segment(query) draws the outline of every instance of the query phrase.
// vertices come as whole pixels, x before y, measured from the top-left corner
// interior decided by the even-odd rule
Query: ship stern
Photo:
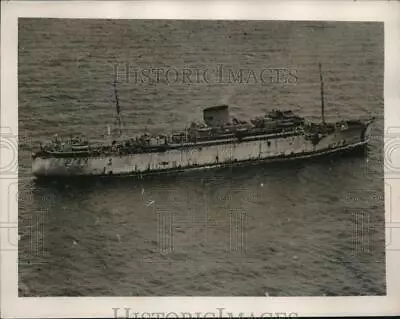
[[[31,167],[32,173],[35,177],[39,177],[46,176],[47,174],[47,172],[50,166],[49,159],[43,158],[42,159],[39,155],[38,157],[37,154],[33,153],[32,156],[32,165]]]

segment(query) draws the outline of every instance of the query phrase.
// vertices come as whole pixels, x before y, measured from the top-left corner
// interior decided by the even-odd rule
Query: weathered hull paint
[[[297,159],[314,157],[332,153],[352,150],[368,143],[369,126],[363,135],[360,128],[336,132],[324,137],[315,145],[303,135],[270,139],[251,140],[251,138],[208,146],[199,145],[177,149],[168,150],[161,152],[145,153],[120,156],[116,155],[82,158],[35,158],[32,164],[32,173],[39,177],[94,176],[117,175],[144,175],[193,169],[220,167],[231,165],[243,165],[261,162],[272,162]]]

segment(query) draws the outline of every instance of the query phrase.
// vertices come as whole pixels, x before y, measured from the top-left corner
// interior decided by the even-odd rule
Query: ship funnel
[[[228,123],[229,123],[229,114],[228,105],[222,105],[218,106],[215,106],[207,108],[203,110],[203,114],[204,122],[205,122],[207,126],[214,127],[222,126]]]

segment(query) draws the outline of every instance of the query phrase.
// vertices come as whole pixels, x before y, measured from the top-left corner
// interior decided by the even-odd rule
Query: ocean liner
[[[52,141],[40,146],[40,150],[32,154],[32,173],[38,177],[54,177],[132,175],[142,176],[150,174],[236,165],[244,165],[307,158],[358,149],[367,145],[371,127],[374,118],[346,120],[329,123],[324,119],[324,84],[320,65],[319,64],[321,88],[321,123],[310,122],[288,110],[273,110],[265,115],[253,119],[249,122],[230,117],[228,105],[211,106],[203,110],[204,124],[193,123],[181,132],[162,135],[153,135],[146,133],[130,138],[122,138],[120,108],[116,80],[113,82],[116,101],[116,110],[120,136],[108,143],[94,144],[85,139],[79,138],[62,139],[57,137]]]

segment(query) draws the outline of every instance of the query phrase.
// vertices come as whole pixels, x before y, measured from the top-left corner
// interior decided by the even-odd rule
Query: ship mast
[[[324,111],[324,89],[322,73],[322,67],[320,62],[319,65],[320,80],[321,88],[320,87],[321,94],[321,113],[322,123],[325,124]]]
[[[116,103],[117,120],[119,132],[119,136],[123,135],[122,134],[122,125],[120,111],[119,99],[117,90],[116,81],[117,83],[117,79],[116,75],[113,84]]]

